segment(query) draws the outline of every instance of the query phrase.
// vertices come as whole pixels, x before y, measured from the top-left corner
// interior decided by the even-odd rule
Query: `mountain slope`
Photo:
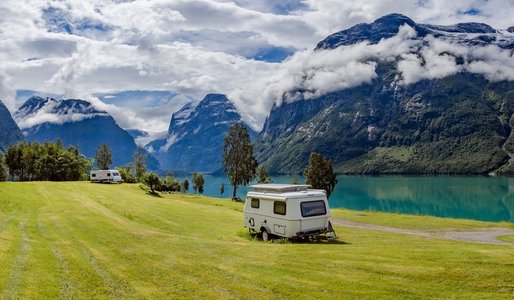
[[[191,171],[212,172],[221,168],[222,149],[225,135],[230,127],[237,122],[242,122],[241,117],[234,106],[225,95],[217,94],[208,94],[204,98],[198,105],[187,104],[178,111],[172,115],[167,137],[150,143],[147,148],[152,154],[158,158],[163,169],[182,171]],[[255,137],[256,133],[248,127],[249,133],[251,137]]]
[[[0,152],[5,151],[9,145],[15,144],[18,142],[23,140],[23,136],[21,130],[13,119],[9,111],[0,99]]]
[[[311,151],[317,151],[329,157],[336,165],[339,173],[488,173],[509,162],[509,153],[514,153],[514,142],[511,136],[511,121],[514,110],[514,82],[503,80],[492,81],[482,74],[474,74],[466,70],[438,78],[422,79],[408,84],[402,83],[398,60],[385,60],[376,59],[376,76],[371,80],[351,88],[341,89],[314,98],[286,101],[280,106],[275,105],[265,123],[263,131],[256,140],[257,157],[274,173],[299,173],[303,171]],[[315,52],[349,46],[366,41],[370,44],[376,44],[397,34],[401,25],[407,24],[416,30],[414,40],[421,40],[429,35],[454,42],[463,47],[481,47],[493,44],[507,51],[514,48],[514,38],[501,34],[486,24],[469,23],[446,26],[417,24],[405,16],[393,14],[381,18],[371,24],[359,24],[347,30],[331,35],[318,44]],[[439,54],[463,64],[465,59],[457,52]],[[415,52],[408,55],[421,55]]]
[[[89,102],[77,99],[59,100],[34,96],[27,100],[14,115],[23,129],[26,140],[39,142],[54,141],[61,139],[64,145],[72,145],[78,147],[81,153],[89,157],[94,157],[96,148],[105,143],[109,145],[113,154],[113,166],[119,166],[131,162],[133,154],[137,147],[132,136],[117,125],[116,121],[106,112],[97,110]],[[150,156],[147,163],[150,169],[158,169],[158,162]]]

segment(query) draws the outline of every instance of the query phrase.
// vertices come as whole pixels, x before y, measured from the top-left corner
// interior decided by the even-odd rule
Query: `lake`
[[[440,176],[429,177],[425,176],[339,176],[337,185],[329,200],[330,207],[364,211],[368,210],[443,217],[475,219],[485,221],[507,221],[514,222],[514,178],[496,177],[478,177]],[[232,190],[228,178],[224,177],[205,175],[205,196],[220,197],[220,184],[225,182],[225,189],[224,198],[231,198]],[[291,183],[293,177],[287,176],[272,177],[274,183]],[[244,199],[249,187],[239,187],[238,196]],[[303,177],[297,177],[302,184]]]

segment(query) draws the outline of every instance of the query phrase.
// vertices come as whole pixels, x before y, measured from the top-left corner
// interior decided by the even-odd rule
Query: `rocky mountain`
[[[207,94],[203,100],[196,105],[191,103],[187,104],[178,111],[172,115],[167,137],[166,138],[157,140],[147,145],[147,150],[153,154],[160,161],[162,169],[178,171],[189,171],[212,172],[221,168],[221,162],[224,137],[231,126],[237,122],[243,122],[235,107],[225,95],[219,94]],[[248,128],[249,133],[252,138],[257,135],[252,129]]]
[[[8,147],[10,145],[15,144],[20,141],[23,140],[23,136],[21,130],[13,119],[9,111],[0,99],[0,152],[4,152]]]
[[[118,125],[114,119],[107,112],[98,110],[89,102],[78,99],[57,100],[52,98],[43,98],[34,95],[26,101],[17,111],[14,116],[20,126],[27,141],[44,142],[49,141],[54,142],[60,138],[65,146],[72,145],[78,147],[81,153],[89,157],[94,157],[96,148],[105,143],[109,145],[113,154],[113,167],[123,165],[132,161],[133,154],[137,147],[132,136]],[[158,163],[151,155],[148,160],[148,168],[158,170]]]
[[[433,38],[456,45],[453,51],[441,50],[435,58],[447,58],[449,63],[441,65],[438,70],[452,63],[462,68],[455,72],[406,83],[402,81],[402,73],[399,61],[407,56],[421,60],[421,68],[432,63],[422,48],[410,50],[403,57],[392,59],[372,58],[372,63],[376,64],[375,75],[372,79],[352,87],[337,89],[313,98],[301,98],[274,106],[256,142],[257,157],[273,173],[302,173],[311,151],[317,151],[330,158],[335,163],[337,172],[344,173],[486,173],[493,171],[506,172],[513,168],[509,160],[514,150],[514,138],[512,134],[512,119],[514,111],[514,82],[507,79],[491,80],[492,76],[462,66],[472,64],[464,52],[467,47],[475,47],[476,52],[489,51],[493,45],[511,55],[514,48],[514,36],[506,31],[498,31],[485,24],[467,23],[445,26],[418,24],[406,16],[393,14],[381,18],[370,24],[360,24],[346,30],[331,35],[317,45],[315,52],[350,46],[363,42],[373,45],[398,34],[400,27],[406,24],[415,30],[415,36],[410,36],[407,42],[418,41],[425,46],[427,37]]]

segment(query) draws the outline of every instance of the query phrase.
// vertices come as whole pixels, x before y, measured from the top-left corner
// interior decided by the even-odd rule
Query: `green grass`
[[[366,223],[399,228],[412,229],[428,231],[436,231],[456,229],[458,230],[484,228],[507,228],[514,229],[514,223],[504,222],[484,222],[466,219],[438,218],[440,217],[409,215],[393,213],[388,213],[372,211],[355,211],[343,209],[331,209],[332,216],[345,220],[357,222]]]
[[[510,242],[514,243],[514,235],[505,235],[503,236],[499,236],[498,239],[506,242]]]
[[[22,298],[77,298],[81,299],[132,298],[192,298],[265,299],[272,298],[323,299],[346,298],[382,299],[393,298],[508,298],[514,294],[514,247],[487,245],[441,240],[433,240],[412,236],[336,227],[342,241],[328,244],[266,243],[249,239],[242,231],[242,204],[191,195],[164,195],[160,198],[147,195],[136,185],[97,185],[84,182],[72,183],[0,183],[0,299]],[[335,210],[334,214],[344,218],[353,212]],[[384,224],[387,217],[376,215]]]

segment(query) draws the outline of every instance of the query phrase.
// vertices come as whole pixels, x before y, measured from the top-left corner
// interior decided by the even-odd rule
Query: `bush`
[[[152,172],[153,173],[147,173],[143,178],[143,183],[150,188],[150,193],[152,194],[156,194],[156,191],[160,189],[161,185],[161,181],[160,179],[156,174]]]

